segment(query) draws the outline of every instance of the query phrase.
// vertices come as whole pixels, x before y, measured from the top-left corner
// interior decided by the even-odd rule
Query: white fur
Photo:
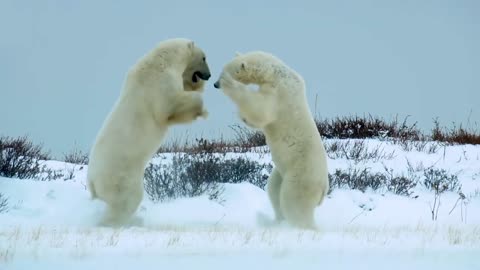
[[[218,82],[221,89],[238,107],[240,116],[248,125],[262,130],[270,148],[275,167],[268,181],[268,193],[278,221],[286,219],[289,224],[300,228],[315,229],[314,212],[315,207],[321,203],[329,188],[326,153],[320,136],[311,113],[306,99],[304,82],[300,75],[295,72],[274,56],[263,52],[252,52],[236,56],[231,62],[226,65]],[[260,90],[254,91],[248,89],[247,84],[258,84]]]
[[[139,206],[143,196],[143,180],[144,170],[149,160],[157,150],[161,143],[169,126],[178,123],[187,123],[194,120],[199,116],[206,116],[200,92],[190,91],[184,91],[184,85],[182,75],[193,55],[198,51],[190,40],[182,39],[172,39],[160,43],[157,47],[141,59],[129,71],[120,96],[98,134],[90,156],[88,172],[89,189],[93,198],[98,198],[108,203],[108,210],[100,223],[104,225],[120,225],[126,223]]]

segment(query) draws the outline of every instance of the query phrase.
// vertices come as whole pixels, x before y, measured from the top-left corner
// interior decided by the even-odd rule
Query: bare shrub
[[[427,152],[428,154],[432,154],[437,153],[440,148],[440,145],[438,143],[434,142],[432,142],[428,147]]]
[[[150,164],[145,171],[145,188],[150,198],[154,201],[162,201],[182,197],[191,197],[203,194],[208,194],[211,199],[217,199],[221,191],[219,183],[238,183],[247,181],[262,188],[266,185],[267,178],[272,169],[272,166],[263,164],[240,157],[227,160],[223,154],[206,153],[190,154],[180,153],[174,154],[171,165],[167,163],[158,165]]]
[[[229,151],[229,144],[226,142],[222,140],[209,140],[202,138],[198,139],[196,139],[195,142],[194,146],[187,150],[186,152],[194,154],[199,153],[225,153]]]
[[[219,189],[219,185],[215,182],[211,180],[205,180],[204,176],[200,172],[192,177],[190,168],[192,160],[185,154],[175,154],[172,159],[172,164],[168,164],[158,165],[150,164],[145,171],[145,180],[144,185],[147,193],[152,201],[164,201],[181,197],[193,197],[208,193],[210,198],[218,197]]]
[[[442,169],[429,168],[424,171],[424,179],[423,183],[426,188],[433,191],[440,193],[447,191],[453,191],[458,192],[461,187],[460,182],[459,184],[458,176],[454,174],[448,174],[446,170]]]
[[[361,161],[370,160],[377,162],[381,160],[389,160],[395,158],[395,151],[388,153],[379,145],[377,145],[373,148],[369,148],[367,142],[364,140],[343,140],[341,141],[337,140],[332,142],[326,141],[324,142],[327,154],[329,158],[333,159],[344,158],[348,160],[352,160],[357,163]]]
[[[195,138],[194,142],[190,143],[186,141],[182,143],[178,141],[168,142],[160,147],[157,153],[177,153],[179,152],[192,154],[199,153],[221,153],[234,152],[231,147],[231,143],[226,141],[222,139],[215,139]]]
[[[265,146],[266,144],[266,140],[264,134],[260,131],[256,130],[252,130],[248,128],[238,125],[234,125],[229,127],[235,132],[235,145],[240,146],[245,148],[249,148],[261,146]]]
[[[378,173],[371,173],[368,168],[361,169],[350,167],[345,171],[338,169],[333,174],[329,174],[330,184],[330,191],[336,188],[347,188],[359,190],[364,192],[368,189],[376,190],[384,186],[387,178],[384,174]]]
[[[424,172],[425,170],[425,166],[422,161],[416,163],[415,165],[411,163],[409,159],[407,157],[406,159],[407,165],[407,169],[408,173],[412,175],[416,175],[416,173],[420,172]]]
[[[237,183],[248,182],[261,188],[264,189],[267,183],[268,177],[271,172],[272,172],[273,166],[269,164],[261,164],[255,161],[250,160],[242,157],[236,157],[238,158],[224,160],[220,166],[222,169],[222,174],[220,177],[220,182],[225,183]]]
[[[394,175],[393,170],[386,167],[385,168],[387,178],[386,185],[387,190],[395,194],[405,196],[409,196],[413,193],[413,189],[416,187],[419,180],[419,176],[416,176],[415,172],[412,166],[408,163],[408,175]]]
[[[456,191],[460,192],[461,186],[458,180],[458,176],[453,174],[449,175],[446,171],[442,169],[437,169],[429,168],[424,171],[424,185],[427,189],[435,191],[434,200],[430,207],[432,218],[432,220],[437,220],[439,208],[441,204],[441,195],[446,191]]]
[[[408,178],[404,176],[396,176],[389,179],[389,183],[387,186],[388,190],[398,195],[410,196],[412,193],[412,189],[418,184],[410,178]]]
[[[65,179],[63,180],[70,180],[66,178],[64,178],[65,176],[63,170],[57,170],[49,168],[45,166],[43,166],[41,170],[35,177],[36,180],[43,181],[50,181],[57,180],[63,178]]]
[[[403,151],[405,151],[409,152],[415,150],[421,152],[425,151],[426,148],[428,144],[428,141],[426,140],[412,140],[401,138],[397,139],[395,139],[392,141],[396,144],[400,145]]]
[[[180,139],[174,139],[176,140],[171,140],[163,143],[159,148],[157,151],[158,154],[163,153],[168,153],[185,152],[185,149],[188,149],[189,147],[187,140],[181,142]]]
[[[329,174],[330,184],[330,191],[336,188],[346,188],[359,190],[364,192],[368,189],[375,190],[386,190],[395,194],[405,196],[409,196],[413,193],[413,189],[416,187],[418,180],[413,171],[408,173],[407,175],[393,175],[393,169],[389,169],[385,167],[385,173],[377,172],[372,172],[367,168],[361,169],[353,167],[350,167],[346,170],[337,169],[334,174]]]
[[[192,154],[201,153],[234,153],[257,152],[259,151],[253,147],[265,145],[265,143],[262,144],[261,140],[265,141],[265,139],[262,132],[258,131],[251,131],[246,128],[238,126],[234,128],[236,133],[235,135],[235,139],[231,140],[226,140],[222,138],[216,139],[197,138],[192,142],[186,142],[181,143],[178,141],[173,142],[168,142],[160,147],[157,153],[175,153],[179,152]]]
[[[317,129],[319,130],[320,134],[326,138],[337,138],[341,139],[352,138],[356,139],[369,138],[402,138],[416,140],[420,137],[421,133],[415,124],[407,124],[408,116],[400,123],[397,118],[389,122],[387,122],[382,118],[370,116],[367,117],[352,116],[340,117],[330,120],[316,120]]]
[[[63,161],[74,164],[85,165],[87,165],[89,160],[89,155],[81,150],[77,148],[74,148],[71,152],[65,153],[64,153],[63,157]]]
[[[0,176],[20,178],[20,179],[35,178],[45,168],[41,164],[40,160],[49,160],[49,154],[43,151],[41,145],[36,145],[31,142],[27,136],[22,137],[15,138],[5,137],[0,137]]]

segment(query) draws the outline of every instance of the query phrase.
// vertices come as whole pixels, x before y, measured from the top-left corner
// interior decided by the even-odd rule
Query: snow
[[[436,153],[405,151],[398,144],[373,139],[365,141],[369,149],[379,148],[391,158],[357,161],[344,158],[329,159],[329,169],[331,173],[340,168],[368,168],[373,171],[383,172],[387,166],[396,175],[407,174],[408,164],[420,168],[434,167],[457,174],[467,199],[453,208],[459,197],[454,191],[442,194],[437,221],[432,221],[430,209],[435,194],[418,185],[410,197],[396,195],[383,190],[361,192],[357,190],[335,189],[315,212],[319,228],[317,232],[297,230],[285,224],[272,225],[273,214],[266,191],[249,183],[225,184],[219,201],[209,200],[207,196],[184,198],[162,203],[153,203],[145,197],[136,215],[144,224],[139,227],[117,228],[96,227],[95,223],[105,208],[103,201],[91,200],[85,184],[87,167],[55,161],[48,161],[46,166],[72,173],[72,180],[41,181],[0,178],[0,193],[9,198],[9,211],[0,213],[0,269],[130,269],[134,268],[209,269],[317,269],[321,268],[346,269],[480,269],[480,187],[480,146],[464,145],[440,147]],[[228,157],[242,156],[262,162],[271,162],[269,155],[260,151],[249,153],[228,153]],[[151,162],[170,162],[172,155],[166,154]],[[326,144],[336,142],[327,139]]]

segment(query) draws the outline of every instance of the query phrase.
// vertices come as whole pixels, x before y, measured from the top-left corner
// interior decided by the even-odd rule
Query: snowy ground
[[[266,191],[247,183],[225,185],[222,202],[210,201],[206,196],[180,199],[166,203],[153,203],[145,198],[137,214],[143,220],[144,226],[118,229],[102,228],[94,226],[105,206],[101,201],[92,201],[85,187],[86,167],[50,161],[49,166],[74,172],[74,179],[67,181],[62,180],[47,182],[0,178],[0,192],[9,198],[9,211],[0,213],[0,269],[114,269],[150,268],[191,269],[269,269],[274,267],[280,269],[353,269],[480,269],[480,146],[444,146],[435,153],[402,150],[400,146],[374,140],[367,140],[369,149],[380,147],[385,154],[385,159],[357,161],[343,158],[329,159],[329,171],[352,166],[381,171],[386,166],[396,174],[404,173],[408,163],[417,168],[433,166],[457,174],[466,198],[454,206],[460,196],[453,191],[442,194],[437,221],[431,221],[430,208],[434,198],[434,193],[418,186],[410,197],[394,195],[383,190],[362,192],[354,190],[337,189],[333,191],[315,213],[320,230],[316,232],[295,230],[284,224],[272,227],[269,222],[273,215]],[[249,157],[269,162],[269,155],[249,153]]]

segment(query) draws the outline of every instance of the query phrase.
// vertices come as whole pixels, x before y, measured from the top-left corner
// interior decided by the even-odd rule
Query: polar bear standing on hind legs
[[[213,86],[221,89],[237,106],[242,120],[249,126],[261,129],[265,135],[275,167],[268,180],[268,194],[274,210],[277,222],[286,219],[288,223],[296,227],[307,229],[316,229],[314,217],[314,210],[323,200],[329,189],[326,152],[308,105],[305,92],[304,82],[300,75],[286,65],[279,59],[268,53],[258,51],[237,56],[225,66],[219,79]],[[259,86],[258,91],[248,90],[247,84],[255,84]]]
[[[115,226],[127,223],[138,207],[143,197],[144,190],[143,183],[144,170],[148,162],[157,150],[161,143],[169,126],[181,123],[189,123],[200,117],[206,117],[208,113],[204,110],[201,93],[205,81],[209,79],[210,73],[204,52],[191,41],[186,39],[171,39],[162,42],[154,49],[142,58],[129,70],[120,96],[104,123],[97,137],[90,155],[87,178],[88,186],[93,198],[99,198],[107,203],[108,209],[100,224],[104,225]]]

